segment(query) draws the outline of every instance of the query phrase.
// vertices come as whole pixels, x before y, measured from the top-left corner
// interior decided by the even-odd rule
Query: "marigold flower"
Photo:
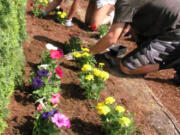
[[[74,52],[73,55],[73,57],[78,58],[80,58],[82,55],[78,52]]]
[[[104,102],[101,102],[97,104],[96,109],[98,110],[102,108],[103,105],[104,107]]]
[[[83,71],[88,71],[92,70],[92,66],[89,64],[84,64],[82,68],[80,69]]]
[[[42,1],[44,0],[39,0],[40,3],[44,2]]]
[[[48,4],[48,0],[44,0],[45,4],[47,5]]]
[[[117,106],[116,105],[115,110],[120,113],[124,113],[125,112],[125,108],[121,106]]]
[[[84,78],[89,81],[94,80],[94,76],[92,75],[88,75]]]
[[[99,109],[98,110],[98,114],[102,115],[106,115],[111,111],[109,107],[105,105],[103,106]]]
[[[127,117],[122,117],[121,119],[120,117],[119,123],[123,125],[122,126],[128,127],[131,123],[131,120]]]
[[[62,14],[61,13],[60,18],[64,19],[65,17],[66,16]]]
[[[66,18],[67,14],[66,12],[65,12],[62,13]]]
[[[63,13],[60,11],[58,11],[57,14],[60,15]]]
[[[113,104],[115,101],[116,100],[112,97],[107,97],[105,100],[105,104]]]
[[[94,75],[98,77],[100,76],[101,72],[99,69],[95,68],[93,70]]]
[[[99,63],[99,67],[103,68],[102,67],[106,64],[102,63]]]
[[[89,48],[83,48],[83,47],[80,49],[84,52],[89,52],[90,51]]]
[[[87,52],[83,52],[82,55],[82,57],[87,57],[91,55]]]
[[[106,71],[101,71],[100,75],[98,76],[101,77],[105,82],[109,77],[109,73],[105,72]]]

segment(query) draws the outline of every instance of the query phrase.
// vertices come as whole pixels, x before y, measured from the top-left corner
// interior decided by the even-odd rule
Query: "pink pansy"
[[[43,110],[41,102],[37,107],[38,112],[39,111]]]
[[[55,104],[59,103],[60,94],[58,93],[56,94],[52,94],[51,100],[49,101],[53,104]]]
[[[59,67],[58,67],[54,70],[56,70],[56,73],[62,80],[63,76],[63,72],[61,68]]]
[[[49,80],[52,76],[52,72],[49,72],[48,74],[48,78]]]
[[[53,59],[60,59],[63,55],[63,51],[60,49],[56,50],[51,50],[50,53],[50,57]]]
[[[68,128],[70,128],[71,124],[70,126],[70,120],[66,117],[68,116],[64,116],[66,115],[60,113],[56,113],[51,119],[52,122],[59,128],[63,127],[64,126]]]

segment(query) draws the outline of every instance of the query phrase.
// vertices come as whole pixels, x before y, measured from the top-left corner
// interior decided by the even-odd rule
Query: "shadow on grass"
[[[64,43],[62,43],[58,41],[56,41],[47,37],[38,35],[34,36],[34,39],[38,40],[42,42],[45,42],[50,43],[58,47],[63,49],[64,47]]]
[[[92,123],[88,122],[86,122],[78,118],[73,118],[71,121],[71,127],[72,131],[78,134],[79,135],[104,135],[102,131],[101,132],[101,127],[100,125],[96,125]]]
[[[83,100],[87,99],[85,97],[84,90],[78,85],[72,83],[70,84],[63,84],[61,85],[62,91],[62,96],[67,99],[70,98],[82,100]]]
[[[32,135],[33,125],[34,118],[30,116],[24,116],[25,120],[25,122],[22,122],[21,125],[17,126],[14,126],[15,129],[18,130],[21,135]]]

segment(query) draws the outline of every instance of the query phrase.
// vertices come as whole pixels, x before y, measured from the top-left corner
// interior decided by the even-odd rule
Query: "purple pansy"
[[[46,120],[50,118],[48,117],[50,117],[57,113],[57,111],[55,110],[53,110],[49,112],[44,112],[41,114],[41,118],[45,119]]]
[[[39,77],[35,77],[33,80],[32,84],[35,89],[37,89],[41,87],[42,85],[43,87],[43,82]]]
[[[48,76],[47,75],[49,71],[45,69],[43,69],[38,71],[37,70],[38,75],[42,77]]]

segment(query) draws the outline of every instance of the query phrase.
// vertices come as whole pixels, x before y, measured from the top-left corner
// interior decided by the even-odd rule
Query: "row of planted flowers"
[[[77,64],[77,66],[81,69],[81,73],[79,73],[78,77],[80,81],[81,85],[81,86],[85,91],[86,97],[89,99],[98,100],[100,95],[101,89],[102,91],[105,87],[106,82],[109,77],[109,73],[103,70],[103,68],[105,64],[103,63],[97,63],[94,56],[88,52],[91,51],[87,48],[81,48],[81,51],[77,52],[74,52],[73,55],[74,60]],[[106,135],[128,135],[133,134],[140,131],[136,128],[134,121],[133,120],[133,115],[128,111],[126,111],[124,107],[119,105],[115,103],[115,101],[114,97],[107,97],[103,102],[99,102],[96,107],[96,109],[101,119],[102,123],[102,128]],[[94,66],[98,64],[98,67]]]
[[[61,79],[63,78],[63,72],[60,66],[60,59],[63,55],[63,51],[60,49],[47,43],[46,48],[47,46],[47,51],[44,52],[44,55],[41,61],[41,64],[36,68],[38,68],[37,73],[33,72],[32,72],[31,76],[31,80],[32,86],[34,89],[32,95],[32,96],[36,102],[34,103],[38,104],[37,108],[38,112],[35,116],[34,126],[33,131],[33,135],[52,135],[59,134],[61,131],[62,127],[70,128],[70,121],[67,116],[62,113],[57,107],[59,102],[60,96],[59,92],[61,83]]]
[[[47,44],[46,47],[47,48],[41,61],[41,65],[39,65],[37,73],[33,72],[31,76],[32,87],[33,85],[34,89],[32,96],[36,99],[36,103],[40,103],[37,108],[39,111],[35,116],[35,120],[34,124],[33,135],[39,135],[43,134],[44,135],[48,134],[49,135],[56,134],[60,133],[62,127],[70,128],[70,120],[60,111],[56,109],[59,102],[60,94],[58,93],[60,89],[61,80],[63,77],[63,72],[59,65],[60,65],[60,59],[63,55],[63,51],[60,49],[50,44]],[[81,86],[85,91],[86,98],[95,100],[97,101],[99,99],[100,93],[105,87],[106,82],[109,77],[109,73],[103,70],[104,63],[97,63],[95,59],[94,55],[90,54],[88,48],[80,47],[80,38],[76,37],[71,37],[70,43],[67,50],[77,51],[73,53],[73,59],[77,65],[77,67],[82,71],[78,75],[80,82]],[[104,131],[106,135],[120,135],[118,134],[127,135],[132,134],[137,131],[133,120],[133,116],[122,106],[116,105],[114,97],[107,97],[104,102],[97,103],[96,109],[101,119]],[[73,48],[68,48],[72,46]]]

